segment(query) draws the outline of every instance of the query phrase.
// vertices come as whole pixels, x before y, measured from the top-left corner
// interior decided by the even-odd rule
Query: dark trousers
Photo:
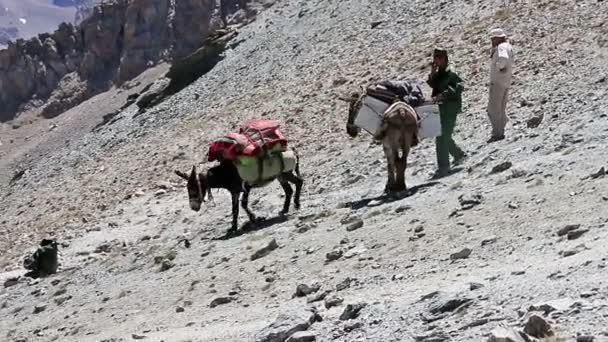
[[[442,135],[436,138],[436,150],[438,169],[441,171],[448,171],[450,168],[450,155],[452,155],[455,160],[459,159],[465,156],[464,151],[457,146],[452,137],[452,136],[456,122],[456,115],[447,115],[441,114]]]

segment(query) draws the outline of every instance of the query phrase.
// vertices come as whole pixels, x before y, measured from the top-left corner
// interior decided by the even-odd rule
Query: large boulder
[[[255,337],[255,342],[284,342],[291,336],[298,332],[307,330],[316,321],[316,313],[310,309],[302,307],[294,307],[285,309],[278,316],[274,322],[258,333]]]
[[[519,332],[513,329],[508,328],[504,327],[499,327],[491,331],[490,337],[486,340],[489,342],[529,342],[529,340],[525,338],[525,334]]]

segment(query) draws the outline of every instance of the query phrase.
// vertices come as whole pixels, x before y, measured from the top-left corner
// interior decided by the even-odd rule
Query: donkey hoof
[[[397,193],[401,193],[407,191],[407,187],[403,185],[401,186],[395,186],[393,190],[393,192]]]
[[[253,223],[261,223],[265,221],[266,221],[266,217],[256,217],[254,218],[252,218],[254,219],[250,221]]]

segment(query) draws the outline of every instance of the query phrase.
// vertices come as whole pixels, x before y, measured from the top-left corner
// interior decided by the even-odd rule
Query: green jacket
[[[448,68],[446,71],[437,73],[433,77],[429,76],[427,83],[432,89],[432,97],[444,93],[446,96],[445,100],[439,106],[441,116],[455,116],[462,111],[462,93],[464,89],[463,80],[454,72]]]

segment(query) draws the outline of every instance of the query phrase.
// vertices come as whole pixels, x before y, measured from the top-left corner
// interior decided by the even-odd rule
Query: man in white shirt
[[[492,127],[492,135],[488,143],[505,139],[504,132],[508,119],[506,111],[509,89],[511,85],[512,77],[512,70],[514,54],[512,46],[507,40],[507,36],[502,29],[493,29],[491,32],[492,50],[491,57],[490,78],[489,101],[487,110]]]

